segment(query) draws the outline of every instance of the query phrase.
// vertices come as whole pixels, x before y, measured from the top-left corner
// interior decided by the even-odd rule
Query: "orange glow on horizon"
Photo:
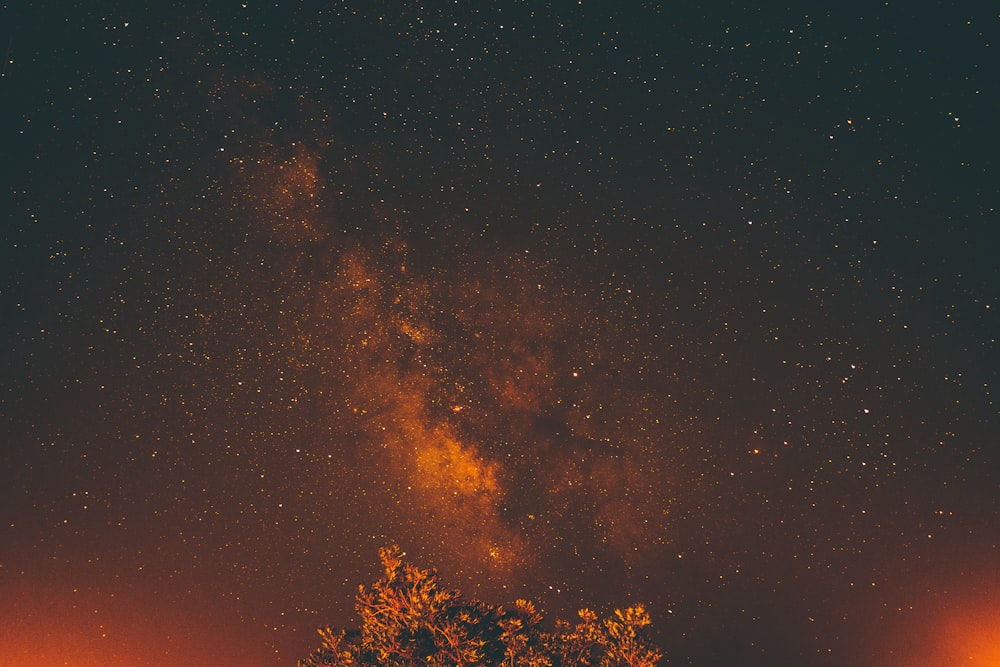
[[[893,667],[1000,667],[1000,581],[994,573],[978,574],[968,572],[962,575],[960,584],[941,576],[927,591],[928,596],[921,604],[912,606],[909,617],[900,619],[901,623],[887,638],[882,664]]]
[[[49,574],[35,573],[8,591],[3,600],[4,613],[0,623],[0,664],[22,667],[50,667],[54,665],[70,665],[74,667],[106,667],[110,665],[133,665],[147,667],[170,667],[187,664],[237,665],[250,666],[268,664],[268,649],[259,632],[247,627],[229,610],[198,595],[191,599],[166,599],[162,595],[139,592],[106,593],[75,588],[65,582],[55,583]]]
[[[942,642],[948,664],[972,667],[1000,667],[1000,602],[995,604],[975,606],[955,613],[944,626]]]

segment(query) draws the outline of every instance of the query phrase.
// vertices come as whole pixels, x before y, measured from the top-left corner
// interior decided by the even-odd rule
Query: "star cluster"
[[[574,3],[226,2],[132,8],[113,1],[49,7],[0,3],[4,150],[0,419],[0,601],[0,664],[291,665],[309,652],[319,625],[352,625],[355,587],[376,577],[378,548],[394,544],[468,594],[499,603],[527,597],[552,614],[646,602],[668,665],[989,665],[998,660],[1000,599],[997,373],[997,106],[997,17],[980,8],[846,7],[667,7],[658,2],[583,2]]]

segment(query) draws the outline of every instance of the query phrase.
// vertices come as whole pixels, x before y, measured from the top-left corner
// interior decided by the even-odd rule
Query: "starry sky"
[[[1000,18],[988,2],[736,3],[459,1],[226,1],[143,3],[0,2],[0,175],[0,341],[0,664],[290,666],[315,646],[320,625],[351,626],[355,588],[378,577],[377,550],[393,544],[467,594],[496,604],[531,598],[550,617],[645,602],[670,665],[921,667],[1000,664],[1000,421],[997,404],[998,269]]]

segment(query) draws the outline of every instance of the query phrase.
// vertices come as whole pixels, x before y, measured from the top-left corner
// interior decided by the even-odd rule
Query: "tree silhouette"
[[[654,667],[663,653],[648,640],[645,629],[650,625],[650,618],[642,604],[618,611],[602,621],[591,609],[580,610],[577,624],[559,620],[550,631],[543,628],[541,615],[530,601],[518,600],[510,607],[493,606],[479,601],[466,601],[458,591],[443,587],[435,571],[421,569],[405,562],[398,546],[379,550],[385,576],[369,588],[361,585],[355,602],[362,628],[352,631],[320,629],[322,646],[297,664],[301,667],[462,667],[466,666],[515,667]]]

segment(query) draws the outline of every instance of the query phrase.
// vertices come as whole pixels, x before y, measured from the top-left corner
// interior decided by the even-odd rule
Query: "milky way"
[[[551,617],[644,602],[669,665],[991,665],[1000,660],[996,350],[998,270],[992,254],[997,219],[996,15],[878,6],[859,16],[833,6],[820,10],[715,8],[666,11],[656,3],[474,3],[425,8],[416,3],[225,4],[141,10],[104,3],[78,8],[2,7],[4,174],[0,450],[0,664],[292,665],[316,644],[316,627],[353,625],[353,593],[377,575],[377,549],[394,544],[463,592],[497,604],[528,597]]]

